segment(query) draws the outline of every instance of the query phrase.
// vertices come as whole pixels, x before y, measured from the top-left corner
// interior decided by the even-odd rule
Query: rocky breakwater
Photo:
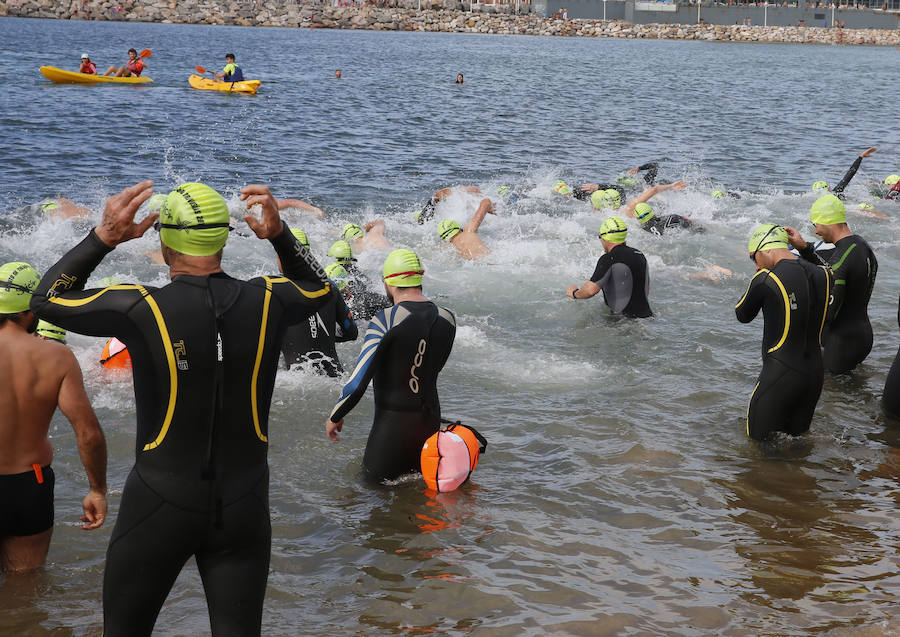
[[[548,36],[595,37],[720,41],[879,45],[884,46],[900,46],[900,30],[832,29],[808,27],[772,27],[737,25],[685,24],[634,24],[613,21],[544,19],[533,14],[517,15],[502,12],[511,10],[513,5],[486,5],[487,12],[463,12],[458,0],[426,0],[418,10],[418,0],[400,0],[408,6],[385,8],[366,6],[350,6],[342,7],[301,5],[293,2],[216,0],[0,0],[0,16],[201,24],[319,28],[448,32]]]

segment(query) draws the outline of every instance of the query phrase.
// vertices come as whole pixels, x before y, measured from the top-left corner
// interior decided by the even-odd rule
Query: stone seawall
[[[466,13],[455,0],[444,3],[422,2],[423,10],[411,7],[381,8],[370,6],[335,7],[323,5],[314,6],[283,2],[208,0],[149,0],[141,2],[133,0],[0,0],[0,15],[37,18],[227,25],[446,32],[553,36],[598,37],[723,41],[877,45],[900,46],[900,30],[844,29],[805,27],[782,27],[669,24],[634,24],[613,21],[545,19],[532,14],[518,15],[497,12],[508,9],[511,5],[489,5],[491,13]]]

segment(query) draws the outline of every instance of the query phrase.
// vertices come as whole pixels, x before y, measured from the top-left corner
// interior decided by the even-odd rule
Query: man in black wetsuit
[[[758,270],[744,295],[735,307],[736,318],[743,323],[750,323],[762,308],[764,319],[762,350],[763,367],[748,406],[746,435],[756,440],[764,440],[776,431],[797,435],[807,432],[823,385],[823,367],[820,346],[820,337],[828,312],[833,279],[830,271],[824,266],[814,266],[796,257],[788,248],[788,235],[782,227],[764,223],[752,233],[747,249]]]
[[[135,224],[136,210],[152,193],[152,181],[144,181],[108,199],[101,224],[47,272],[36,290],[30,307],[40,316],[70,331],[95,336],[117,336],[126,344],[132,358],[137,421],[136,462],[125,483],[119,513],[108,548],[103,590],[105,637],[150,635],[160,608],[185,562],[194,555],[205,589],[213,635],[259,635],[270,555],[271,531],[268,506],[267,419],[277,369],[281,338],[287,325],[302,321],[331,300],[333,290],[320,267],[282,222],[274,199],[266,186],[246,186],[241,193],[248,206],[261,206],[261,220],[249,214],[244,218],[258,238],[271,240],[286,276],[264,276],[241,282],[222,272],[221,257],[229,232],[229,213],[223,197],[204,184],[185,184],[169,193],[158,223],[163,253],[173,282],[161,288],[124,284],[84,291],[89,275],[118,244],[142,236],[158,215],[154,214]]]
[[[874,254],[867,242],[859,236],[852,234],[847,224],[844,204],[834,194],[825,194],[811,206],[810,217],[815,226],[815,232],[825,241],[835,246],[832,250],[815,251],[794,228],[786,227],[790,243],[804,259],[813,263],[827,265],[833,271],[835,282],[832,301],[834,318],[825,329],[822,340],[824,348],[824,366],[827,371],[838,374],[851,371],[868,356],[873,344],[873,334],[867,312],[867,308],[877,274],[878,264]]]
[[[842,199],[844,198],[843,192],[857,172],[861,164],[862,159],[870,156],[877,151],[877,147],[871,147],[859,154],[859,155],[838,184],[833,188],[828,187],[827,181],[818,181],[813,184],[812,189],[815,192],[819,192],[828,191]]]
[[[452,312],[436,305],[423,296],[421,284],[424,270],[417,255],[410,250],[400,249],[389,254],[383,268],[384,288],[395,305],[379,312],[370,322],[356,366],[325,426],[328,437],[337,441],[345,417],[361,399],[370,381],[374,381],[375,413],[363,460],[363,469],[367,478],[378,481],[394,479],[405,474],[419,471],[422,447],[426,440],[439,429],[441,413],[436,383],[438,375],[450,355],[456,331],[455,317]]]
[[[694,232],[704,232],[703,228],[694,224],[692,220],[677,214],[673,214],[657,216],[650,205],[642,202],[637,204],[634,208],[634,215],[641,225],[642,229],[660,237],[669,228],[680,228],[687,229]]]
[[[580,286],[571,285],[567,288],[566,296],[575,299],[585,299],[593,297],[602,290],[605,301],[612,311],[633,318],[649,317],[653,314],[648,302],[649,284],[649,276],[646,258],[641,252],[625,244],[627,233],[627,226],[621,218],[612,216],[606,219],[600,229],[599,234],[605,254],[599,258],[591,279]]]
[[[391,306],[391,302],[387,297],[372,290],[370,278],[355,264],[357,260],[353,257],[352,248],[348,241],[342,239],[333,243],[329,250],[328,255],[334,257],[336,263],[341,265],[347,272],[347,288],[345,294],[346,303],[355,317],[362,320],[369,320],[380,310]]]

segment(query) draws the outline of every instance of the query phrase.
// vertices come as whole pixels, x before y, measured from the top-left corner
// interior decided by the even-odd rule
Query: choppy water
[[[899,204],[878,204],[891,221],[851,215],[851,227],[874,245],[881,267],[870,310],[876,338],[872,354],[851,378],[828,378],[810,434],[799,442],[764,450],[745,438],[743,416],[760,367],[761,322],[740,326],[731,310],[752,273],[743,248],[755,223],[775,220],[805,228],[813,180],[837,181],[861,149],[879,145],[849,190],[851,204],[867,199],[864,182],[900,170],[896,83],[889,80],[900,56],[894,49],[259,29],[5,20],[0,20],[0,78],[6,86],[0,118],[0,262],[24,259],[44,270],[92,225],[12,215],[22,205],[60,194],[91,207],[97,219],[105,196],[141,178],[154,178],[163,190],[185,180],[203,180],[227,193],[237,215],[236,190],[245,183],[266,182],[281,196],[300,197],[327,210],[324,222],[294,215],[322,257],[344,223],[384,215],[394,244],[418,248],[427,267],[426,292],[457,312],[460,329],[440,386],[445,414],[477,425],[491,443],[471,483],[457,492],[429,499],[419,480],[380,490],[360,483],[357,474],[373,408],[369,398],[349,416],[339,445],[326,440],[322,426],[341,383],[295,371],[279,374],[270,422],[273,550],[264,621],[265,635],[404,634],[553,635],[882,635],[898,631],[900,426],[882,416],[878,398],[898,345],[897,296],[900,283]],[[562,297],[566,285],[585,281],[602,249],[594,236],[603,218],[584,204],[551,198],[552,181],[607,180],[631,165],[666,156],[662,177],[689,179],[689,191],[659,197],[658,209],[693,216],[709,229],[706,235],[655,238],[633,229],[629,242],[649,255],[654,319],[633,322],[609,316],[599,298],[577,304]],[[56,529],[46,571],[0,582],[0,634],[100,634],[102,568],[112,522],[92,535],[76,529],[85,483],[69,425],[58,415],[52,426],[57,468]],[[450,184],[515,185],[527,196],[485,221],[482,232],[493,253],[482,263],[464,263],[409,216],[433,191]],[[131,382],[108,382],[96,368],[102,341],[70,337],[108,439],[112,515],[134,453]],[[72,69],[86,50],[102,70],[132,46],[154,50],[147,73],[155,83],[139,87],[59,86],[45,82],[36,69],[43,63]],[[156,626],[159,635],[204,634],[209,628],[199,576],[191,565],[180,575]],[[265,82],[255,98],[191,91],[185,82],[195,63],[214,69],[232,49],[248,75]],[[144,258],[156,238],[147,237],[118,248],[96,272],[162,285],[165,271]],[[272,255],[251,239],[234,236],[226,252],[226,270],[243,278],[273,270]],[[457,196],[438,213],[462,221],[478,201]],[[715,282],[690,277],[715,263],[736,273]],[[740,190],[741,200],[712,200],[714,186]],[[385,254],[365,253],[360,264],[375,271]],[[348,364],[360,346],[338,346]],[[465,72],[467,85],[452,85],[457,72]]]

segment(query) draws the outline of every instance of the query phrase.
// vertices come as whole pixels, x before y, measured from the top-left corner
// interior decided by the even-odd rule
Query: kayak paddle
[[[151,56],[152,55],[152,51],[148,49],[145,49],[140,52],[139,57],[142,58],[147,58]]]

